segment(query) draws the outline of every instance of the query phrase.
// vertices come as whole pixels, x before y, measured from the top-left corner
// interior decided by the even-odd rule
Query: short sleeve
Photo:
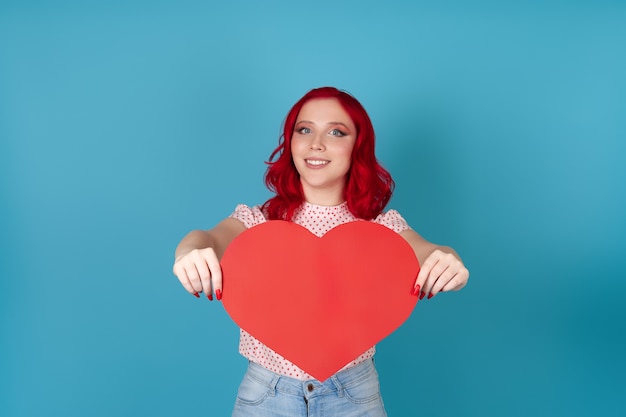
[[[239,220],[244,224],[246,228],[250,228],[254,226],[267,221],[265,216],[262,211],[260,206],[256,206],[250,207],[243,204],[238,204],[235,209],[229,216],[229,218],[233,218]]]
[[[396,232],[399,233],[410,228],[408,224],[405,219],[401,216],[399,212],[395,210],[390,210],[385,213],[383,213],[376,217],[373,221],[376,223],[383,225]]]

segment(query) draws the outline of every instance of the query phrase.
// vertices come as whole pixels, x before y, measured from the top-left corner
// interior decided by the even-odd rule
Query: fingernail
[[[422,291],[419,298],[421,301],[425,296],[426,295],[425,292]]]
[[[207,298],[211,301],[213,301],[213,297],[212,293],[208,293],[210,294],[207,294]]]
[[[222,298],[222,294],[221,289],[220,291],[219,289],[215,291],[217,300],[221,300]]]
[[[196,298],[200,298],[200,296],[198,292],[194,292],[193,294]]]
[[[411,291],[411,295],[417,296],[419,294],[420,290],[420,285],[417,285],[417,287],[413,287]]]
[[[429,299],[431,299],[434,295],[431,293],[429,293],[428,298]]]

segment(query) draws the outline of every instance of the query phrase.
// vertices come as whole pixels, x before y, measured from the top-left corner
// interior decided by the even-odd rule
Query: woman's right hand
[[[209,300],[213,300],[213,291],[218,301],[222,299],[222,273],[220,264],[217,255],[213,248],[210,247],[201,249],[194,249],[187,253],[176,258],[173,268],[173,272],[177,277],[185,289],[191,294],[199,298],[199,293],[204,293]]]

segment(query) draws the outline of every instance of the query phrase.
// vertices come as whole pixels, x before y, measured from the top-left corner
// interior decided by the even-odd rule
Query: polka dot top
[[[262,343],[244,330],[240,328],[240,337],[239,352],[249,360],[258,364],[275,373],[303,381],[315,379],[313,377]],[[349,222],[357,220],[348,209],[346,202],[336,206],[320,206],[305,202],[301,208],[295,213],[294,222],[306,228],[316,236],[320,237],[336,226]],[[259,206],[250,207],[240,203],[229,217],[237,219],[249,228],[267,221],[266,217]],[[371,221],[385,226],[398,233],[409,228],[408,224],[396,210],[390,210],[380,215]],[[374,356],[375,350],[375,345],[346,365],[343,369],[353,366]]]

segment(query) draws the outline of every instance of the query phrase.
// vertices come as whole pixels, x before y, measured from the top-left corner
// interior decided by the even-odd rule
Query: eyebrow
[[[327,125],[340,125],[344,127],[345,129],[350,130],[348,126],[344,123],[342,122],[335,121],[327,123]],[[313,124],[317,124],[313,122],[308,120],[301,120],[296,122],[296,125],[300,123],[308,123]]]

